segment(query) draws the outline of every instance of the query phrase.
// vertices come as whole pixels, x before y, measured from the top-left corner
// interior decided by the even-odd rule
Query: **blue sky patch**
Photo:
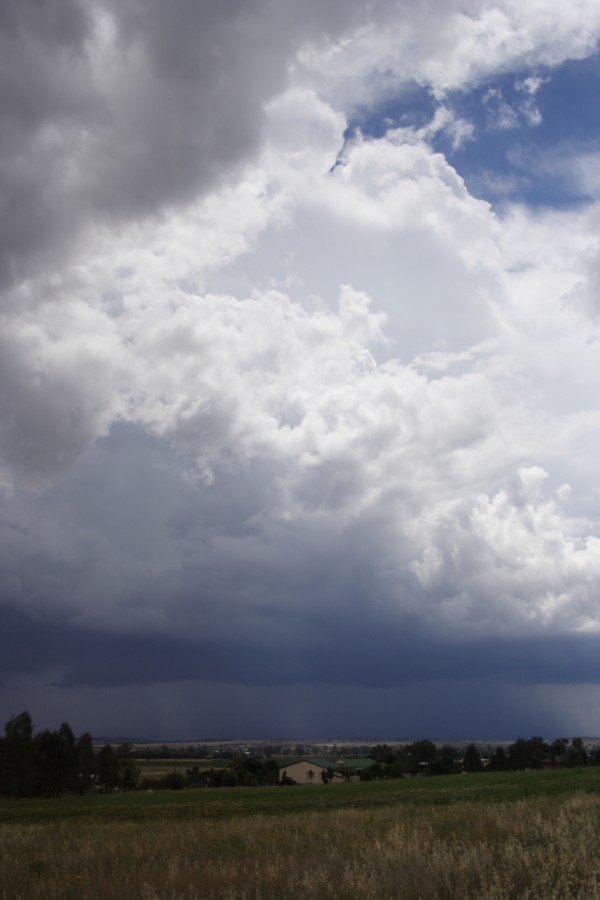
[[[468,94],[456,93],[449,98],[448,105],[457,117],[468,120],[474,126],[473,139],[465,141],[460,147],[454,147],[449,137],[442,133],[437,134],[432,145],[444,153],[463,178],[472,194],[496,203],[506,200],[516,200],[534,206],[564,207],[578,204],[589,199],[589,188],[579,175],[574,161],[597,151],[600,146],[600,120],[597,100],[600,90],[600,54],[595,54],[592,58],[582,61],[570,61],[555,69],[505,75],[483,85]]]
[[[433,148],[443,153],[464,179],[470,192],[497,205],[505,201],[517,201],[533,206],[570,207],[589,200],[592,189],[575,162],[579,158],[588,157],[600,148],[600,117],[597,112],[600,93],[600,53],[587,59],[567,62],[554,69],[525,70],[499,76],[466,93],[458,91],[449,95],[444,104],[458,118],[472,126],[472,136],[457,144],[454,134],[441,130],[431,138]],[[437,105],[429,90],[412,82],[399,95],[387,98],[377,106],[357,110],[349,123],[347,137],[359,130],[367,137],[380,138],[390,129],[403,127],[420,130],[433,120]]]

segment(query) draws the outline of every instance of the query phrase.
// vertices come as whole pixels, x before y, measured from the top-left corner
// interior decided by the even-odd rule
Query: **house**
[[[325,759],[311,758],[300,760],[294,763],[279,767],[279,782],[285,784],[291,782],[295,784],[322,784],[325,780],[340,783],[360,780],[360,773],[364,770],[371,768],[376,762],[372,759],[361,759],[357,758],[339,759],[335,761]]]
[[[328,771],[333,769],[335,764],[330,760],[310,758],[300,760],[294,763],[287,764],[279,767],[279,782],[282,784],[322,784],[324,780],[323,773],[328,777]]]

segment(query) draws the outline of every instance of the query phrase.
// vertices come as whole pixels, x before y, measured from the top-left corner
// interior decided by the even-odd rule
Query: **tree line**
[[[35,733],[29,712],[23,712],[6,722],[4,737],[0,737],[0,797],[55,797],[68,793],[127,791],[140,786],[140,773],[132,744],[124,743],[116,746],[106,743],[95,749],[90,733],[85,732],[77,739],[67,721],[54,731],[48,729]],[[561,738],[548,742],[538,735],[527,739],[519,738],[508,746],[498,746],[486,757],[482,757],[476,743],[471,743],[463,750],[450,744],[436,745],[432,740],[424,739],[396,748],[381,744],[371,747],[365,755],[374,761],[371,767],[361,768],[358,774],[361,780],[404,777],[420,774],[431,776],[467,772],[539,769],[545,766],[579,767],[600,764],[600,747],[587,751],[581,737]],[[255,786],[278,784],[279,768],[276,760],[266,756],[238,754],[232,757],[227,767],[207,770],[192,766],[186,773],[170,772],[158,781],[143,779],[141,786],[165,788]],[[354,772],[332,762],[330,773],[324,773],[323,781],[332,780],[334,775],[348,781]]]
[[[106,744],[95,750],[91,735],[86,731],[77,740],[69,724],[65,722],[56,730],[44,730],[34,734],[32,719],[27,711],[9,719],[5,727],[5,736],[0,738],[0,796],[16,798],[37,797],[56,797],[68,793],[85,793],[93,789],[107,793],[116,789],[127,790],[134,789],[140,775],[132,754],[132,747],[126,743],[116,747]]]
[[[463,771],[469,772],[486,771],[511,771],[549,767],[579,767],[591,765],[600,765],[600,747],[587,751],[581,737],[561,738],[548,742],[538,735],[527,739],[520,737],[506,748],[498,745],[487,757],[482,757],[476,743],[471,743],[462,751],[450,744],[439,746],[429,740],[419,740],[395,750],[386,744],[375,746],[370,756],[386,767],[386,776],[392,778],[418,774],[437,775],[457,773]]]

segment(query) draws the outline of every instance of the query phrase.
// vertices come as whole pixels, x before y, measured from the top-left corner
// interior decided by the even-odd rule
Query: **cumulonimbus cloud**
[[[377,60],[396,53],[388,75],[396,85],[419,79],[437,98],[532,58],[547,65],[588,53],[598,33],[596,4],[557,5],[556,22],[510,3],[441,7],[433,21],[396,3],[312,8],[302,23],[291,5],[178,3],[176,16],[162,4],[65,2],[48,11],[28,2],[4,12],[6,97],[0,168],[6,203],[0,381],[1,591],[16,636],[33,620],[33,637],[59,649],[41,655],[36,671],[57,666],[64,649],[63,683],[108,684],[98,653],[80,654],[75,645],[115,640],[114,684],[209,678],[265,685],[271,676],[289,684],[312,678],[330,684],[397,685],[413,677],[505,677],[521,640],[536,648],[535,678],[552,677],[549,646],[570,648],[557,680],[570,681],[578,646],[592,646],[598,627],[594,589],[598,574],[597,408],[597,208],[543,212],[512,208],[501,215],[469,193],[459,175],[428,142],[436,128],[396,128],[376,139],[346,132],[353,105],[341,80],[352,58],[360,103],[391,89]],[[590,681],[596,670],[586,663],[576,677]],[[33,671],[11,656],[11,671]],[[25,77],[18,60],[37,60]]]

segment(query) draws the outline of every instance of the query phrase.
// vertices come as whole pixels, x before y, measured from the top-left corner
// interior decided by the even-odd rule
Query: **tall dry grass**
[[[278,897],[293,900],[354,900],[402,898],[409,900],[589,900],[600,899],[600,797],[575,796],[560,800],[526,800],[516,804],[488,805],[461,803],[446,807],[400,807],[367,811],[353,810],[196,823],[10,825],[0,828],[0,897],[4,900],[71,897],[75,900],[192,900],[271,900]]]

